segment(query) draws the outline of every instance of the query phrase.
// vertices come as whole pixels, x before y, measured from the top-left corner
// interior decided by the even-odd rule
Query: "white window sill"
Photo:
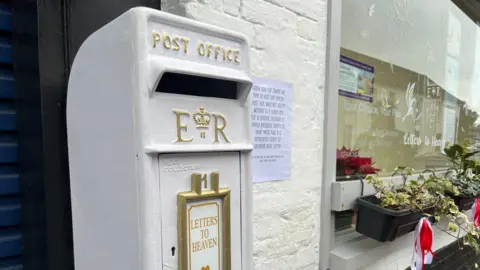
[[[364,236],[350,240],[335,247],[330,253],[330,270],[345,270],[368,269],[406,269],[410,264],[411,257],[413,252],[413,245],[414,241],[413,232],[400,237],[391,242],[382,243]],[[446,220],[441,220],[438,225],[433,226],[434,232],[434,250],[437,250],[457,240],[457,239],[441,231],[436,227],[445,228],[447,223]],[[467,215],[471,220],[471,211],[467,211]],[[460,236],[464,236],[463,232]]]

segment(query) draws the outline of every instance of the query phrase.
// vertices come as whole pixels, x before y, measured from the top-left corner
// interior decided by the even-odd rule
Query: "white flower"
[[[453,171],[451,171],[447,174],[446,175],[447,178],[451,180],[456,179],[457,177],[457,172],[452,170]]]
[[[475,175],[473,173],[471,168],[468,168],[465,173],[465,176],[469,179],[471,179],[475,177]]]

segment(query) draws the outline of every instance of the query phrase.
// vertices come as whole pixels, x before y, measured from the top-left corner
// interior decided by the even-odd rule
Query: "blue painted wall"
[[[18,159],[17,150],[16,116],[15,105],[15,98],[13,86],[14,80],[13,76],[12,47],[12,16],[11,7],[4,3],[0,3],[0,269],[16,270],[23,269],[22,258],[22,237],[20,228],[21,218],[21,211],[19,187],[19,175],[17,163]]]

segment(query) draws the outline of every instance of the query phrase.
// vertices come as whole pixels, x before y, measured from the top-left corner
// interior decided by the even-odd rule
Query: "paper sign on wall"
[[[292,110],[292,84],[268,79],[259,78],[255,78],[252,90],[252,134],[254,147],[252,159],[253,182],[260,182],[290,179],[290,141]]]

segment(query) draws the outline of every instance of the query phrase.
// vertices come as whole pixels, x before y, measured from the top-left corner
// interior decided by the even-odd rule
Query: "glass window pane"
[[[337,182],[363,178],[367,174],[390,175],[396,166],[409,166],[418,171],[447,168],[448,164],[442,153],[445,143],[454,143],[467,141],[479,142],[478,119],[480,108],[480,31],[478,26],[450,0],[374,0],[370,1],[342,0],[342,29],[338,115],[337,162]],[[341,230],[340,220],[355,220],[352,212],[337,214],[337,228]]]

